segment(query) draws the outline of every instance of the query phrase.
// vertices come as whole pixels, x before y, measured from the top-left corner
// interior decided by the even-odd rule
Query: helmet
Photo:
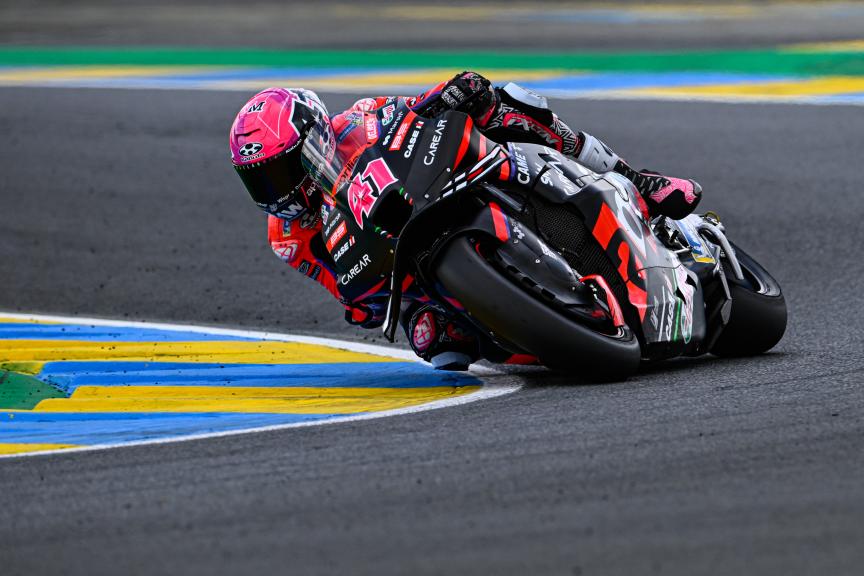
[[[293,220],[314,206],[312,197],[317,189],[301,163],[301,149],[306,134],[312,127],[332,131],[326,107],[314,92],[302,89],[269,88],[257,94],[242,107],[232,125],[229,137],[233,165],[255,203],[264,211],[284,219]]]

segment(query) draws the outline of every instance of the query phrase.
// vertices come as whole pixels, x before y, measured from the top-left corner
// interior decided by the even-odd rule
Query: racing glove
[[[488,115],[489,111],[497,106],[497,95],[489,80],[476,72],[466,71],[457,75],[445,84],[436,103],[431,106],[427,113],[433,116],[448,109],[455,110],[466,113],[476,119],[481,118]]]
[[[345,303],[345,321],[350,324],[355,326],[359,326],[366,329],[378,328],[383,324],[384,320],[383,314],[377,313],[370,307],[363,304],[355,303]]]

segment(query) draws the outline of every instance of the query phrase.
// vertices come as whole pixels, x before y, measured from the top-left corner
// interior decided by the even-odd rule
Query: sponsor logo
[[[357,263],[356,263],[344,274],[339,277],[340,284],[345,285],[349,283],[369,265],[371,264],[371,260],[369,254],[364,254]]]
[[[365,121],[366,135],[368,140],[373,140],[377,139],[378,135],[378,131],[377,120],[374,116],[369,116]]]
[[[346,137],[359,125],[352,121],[347,124],[340,132],[336,137],[336,142],[339,143],[343,142]]]
[[[295,240],[284,242],[273,245],[273,249],[277,256],[285,262],[289,263],[295,259],[299,251],[299,242]]]
[[[256,142],[247,142],[239,150],[240,157],[241,162],[250,162],[266,156],[261,150],[263,149],[263,144]]]
[[[300,264],[297,269],[301,274],[306,275],[308,272],[310,268],[311,264],[309,261],[303,260]]]
[[[363,229],[363,215],[368,217],[374,205],[382,192],[389,186],[398,181],[382,158],[378,158],[368,164],[362,174],[355,175],[351,183],[347,193],[349,207],[358,225]]]
[[[324,235],[329,235],[337,224],[343,221],[342,217],[342,213],[339,211],[334,211],[331,209],[325,219],[326,225],[323,227]]]
[[[681,265],[675,269],[676,278],[679,292],[683,298],[682,310],[680,320],[680,326],[682,337],[685,343],[689,343],[692,337],[693,321],[693,307],[694,305],[693,298],[695,291],[694,287],[689,284],[687,274]]]
[[[405,137],[410,127],[411,123],[410,117],[400,124],[392,143],[389,148],[390,151],[395,151],[400,149],[403,143]]]
[[[424,165],[430,166],[434,163],[440,141],[442,139],[444,131],[446,127],[447,120],[441,118],[437,123],[428,152],[424,157]]]
[[[321,267],[318,265],[316,265],[310,274],[307,275],[313,280],[317,280],[319,276],[321,271]]]
[[[320,210],[320,216],[322,224],[322,228],[328,228],[328,222],[332,214],[332,207],[328,206],[326,202],[322,202]]]
[[[454,86],[450,86],[441,92],[440,96],[444,101],[450,108],[457,108],[461,103],[461,99],[465,97],[458,88]]]
[[[354,237],[352,236],[347,240],[349,241],[342,244],[333,256],[333,261],[338,262],[341,257],[345,255],[349,248],[354,245]]]
[[[382,126],[388,126],[392,122],[394,118],[395,106],[394,104],[389,104],[383,108],[382,115]]]
[[[258,154],[262,149],[264,144],[257,142],[246,142],[239,150],[240,156],[247,157],[252,156]]]
[[[403,155],[406,159],[411,157],[414,147],[421,132],[424,124],[422,121],[418,121],[416,124],[406,147],[406,149]]]
[[[250,113],[261,112],[263,111],[263,107],[265,103],[266,102],[262,101],[251,105],[247,108],[246,113]]]
[[[335,245],[346,235],[347,231],[347,224],[343,221],[329,237],[326,243],[326,247],[328,251],[332,251]]]
[[[663,278],[665,286],[663,293],[663,309],[659,328],[657,329],[659,334],[667,341],[672,341],[672,331],[674,322],[675,310],[678,303],[677,299],[674,295],[674,288],[671,281],[668,276],[664,273]]]
[[[526,185],[530,183],[530,174],[528,166],[527,158],[521,153],[519,148],[515,146],[511,149],[514,157],[517,169],[517,181],[522,184]]]
[[[394,120],[390,126],[387,133],[391,136],[396,130],[405,115],[405,109],[399,111],[396,115]]]
[[[400,122],[405,114],[405,110],[400,110],[398,114],[395,116],[395,120],[391,124],[385,136],[382,141],[381,146],[387,146],[391,141],[397,129],[400,125]]]
[[[269,205],[270,211],[277,213],[274,215],[286,220],[292,220],[300,216],[305,209],[305,206],[296,201],[280,208],[279,207],[279,203]]]

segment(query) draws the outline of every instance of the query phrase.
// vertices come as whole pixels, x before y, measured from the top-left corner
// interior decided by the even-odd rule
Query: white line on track
[[[505,372],[482,366],[472,366],[468,373],[484,380],[479,391],[448,399],[439,400],[420,405],[372,413],[331,418],[326,420],[274,425],[231,431],[204,433],[179,437],[136,441],[16,454],[0,455],[0,460],[5,459],[96,451],[118,448],[189,441],[313,426],[333,424],[415,413],[436,409],[450,407],[493,398],[515,392],[522,388],[522,383],[502,383],[489,381],[489,377],[504,376]],[[0,317],[13,319],[98,326],[142,328],[157,329],[278,341],[321,345],[349,351],[373,354],[422,363],[412,352],[383,346],[365,344],[328,338],[179,324],[124,321],[105,319],[0,312]]]

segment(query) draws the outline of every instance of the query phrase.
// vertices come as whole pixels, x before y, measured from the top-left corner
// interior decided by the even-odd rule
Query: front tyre
[[[465,236],[456,238],[443,248],[434,266],[436,276],[450,294],[464,306],[470,316],[490,331],[495,338],[508,342],[539,358],[544,365],[554,369],[574,373],[587,379],[608,381],[623,380],[638,369],[641,354],[639,344],[630,330],[625,330],[624,335],[612,336],[601,334],[568,318],[506,278],[476,250]]]
[[[757,261],[733,244],[734,249],[745,279],[740,281],[729,271],[726,276],[732,298],[732,303],[730,319],[710,351],[715,356],[749,356],[763,353],[774,347],[784,335],[787,324],[787,309],[784,296],[778,283]],[[726,266],[724,271],[732,267]]]

